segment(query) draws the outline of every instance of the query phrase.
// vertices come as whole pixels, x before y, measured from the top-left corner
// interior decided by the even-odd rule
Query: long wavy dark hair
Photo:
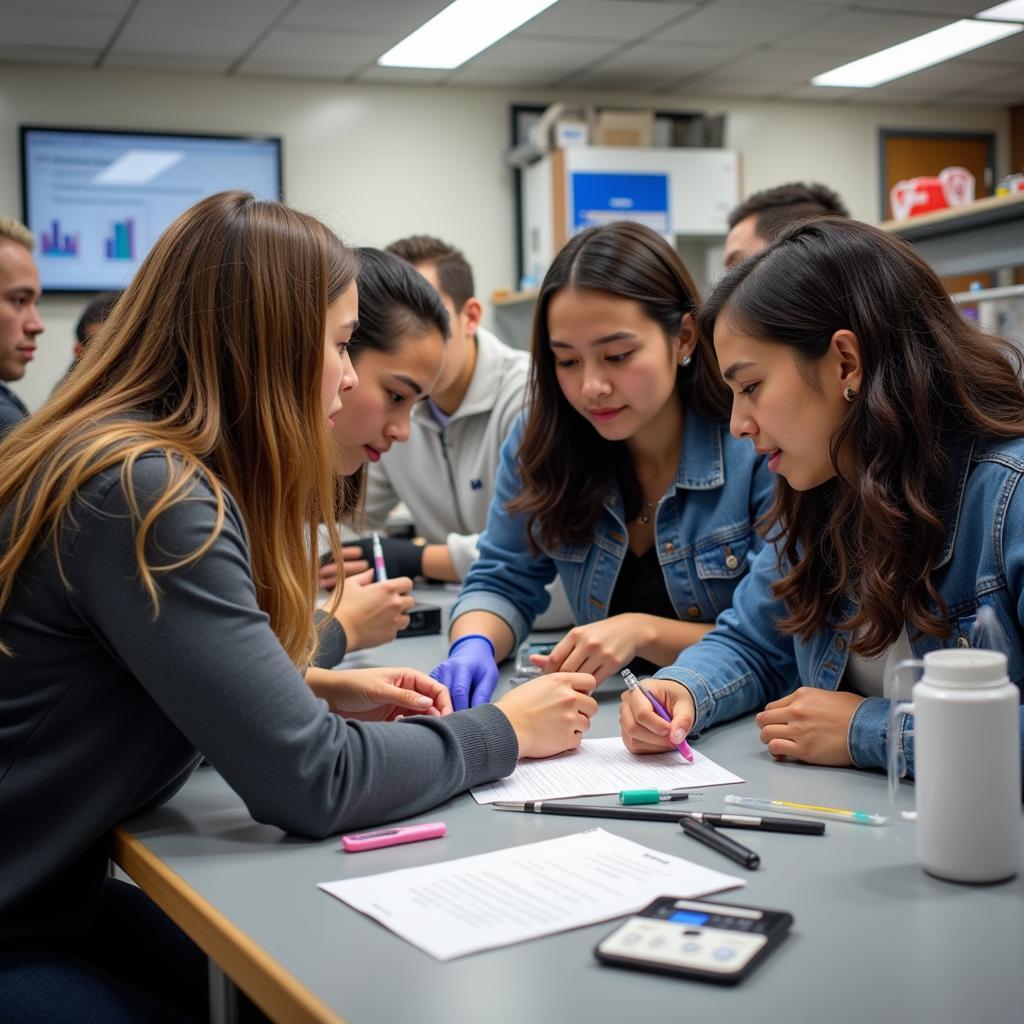
[[[906,624],[913,634],[947,637],[946,607],[930,573],[946,542],[942,513],[951,491],[949,452],[976,437],[1024,437],[1024,392],[1020,354],[1008,341],[986,334],[962,315],[933,271],[908,243],[865,224],[829,217],[795,226],[768,248],[746,260],[721,281],[697,317],[700,334],[710,340],[720,316],[761,341],[790,346],[808,372],[828,353],[834,333],[845,328],[858,337],[863,378],[858,396],[847,408],[829,448],[836,477],[819,487],[801,493],[781,483],[767,521],[786,573],[774,588],[789,612],[778,627],[805,640],[832,623],[859,633],[850,649],[867,657],[877,656],[894,642]],[[842,603],[849,596],[858,609],[842,622]]]
[[[526,515],[531,546],[553,548],[566,543],[588,542],[605,498],[616,482],[621,490],[627,519],[638,513],[643,497],[625,442],[603,440],[566,399],[557,380],[548,326],[548,308],[553,297],[564,288],[593,290],[637,302],[644,314],[663,328],[667,344],[680,333],[685,314],[693,312],[699,300],[698,289],[678,253],[664,238],[643,225],[624,221],[585,230],[571,239],[555,258],[542,283],[536,306],[532,336],[531,406],[517,460],[523,490],[509,505],[510,511]],[[699,340],[691,365],[677,370],[677,390],[684,407],[711,419],[722,419],[728,414],[730,394],[721,379],[709,343]]]

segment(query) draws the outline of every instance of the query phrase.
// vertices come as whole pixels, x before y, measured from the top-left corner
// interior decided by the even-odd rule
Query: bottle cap
[[[923,676],[930,684],[941,687],[958,688],[992,687],[1003,684],[1007,678],[1007,657],[1003,654],[992,650],[958,648],[935,651],[925,654]]]

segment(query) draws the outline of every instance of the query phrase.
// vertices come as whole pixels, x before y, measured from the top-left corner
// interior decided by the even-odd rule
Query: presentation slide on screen
[[[160,234],[176,216],[205,195],[240,187],[266,199],[280,197],[279,144],[274,140],[132,135],[128,134],[28,130],[24,137],[25,182],[28,225],[36,237],[36,257],[44,290],[105,290],[125,287]]]

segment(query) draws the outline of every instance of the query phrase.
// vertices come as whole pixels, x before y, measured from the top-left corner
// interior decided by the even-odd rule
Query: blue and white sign
[[[669,215],[669,175],[662,173],[633,173],[573,172],[571,176],[572,192],[573,232],[622,220],[639,222],[664,235],[671,234],[671,223]]]

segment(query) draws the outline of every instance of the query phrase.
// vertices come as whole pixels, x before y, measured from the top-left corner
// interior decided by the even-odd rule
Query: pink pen
[[[372,547],[376,582],[383,582],[387,581],[388,577],[386,570],[383,551],[379,535],[376,531],[372,535]]]
[[[355,833],[343,836],[341,842],[342,847],[348,852],[359,852],[435,838],[443,837],[447,831],[444,822],[434,822],[405,826],[399,826],[362,833]]]
[[[660,717],[667,722],[671,722],[671,717],[666,710],[654,696],[643,686],[639,682],[635,676],[627,667],[620,672],[629,690],[635,690],[641,693],[646,697]],[[691,764],[694,760],[694,755],[685,738],[677,746],[679,753]]]

